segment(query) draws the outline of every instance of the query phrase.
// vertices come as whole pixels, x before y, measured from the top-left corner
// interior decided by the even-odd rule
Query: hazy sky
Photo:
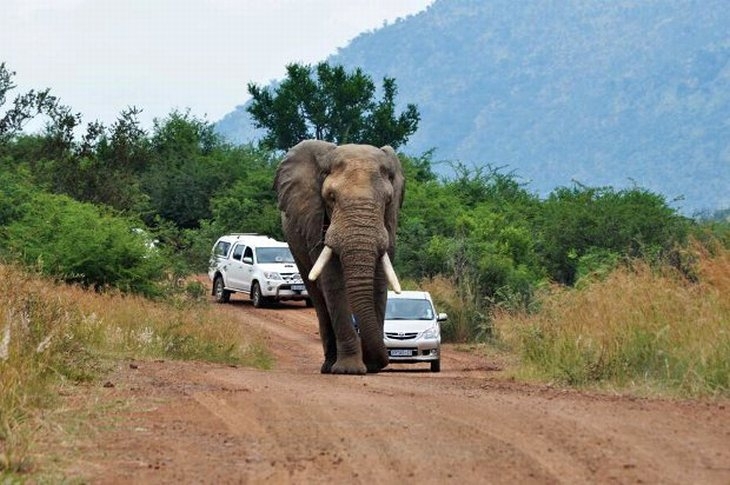
[[[315,63],[334,53],[359,34],[425,9],[434,0],[0,0],[0,61],[17,74],[14,79],[18,87],[10,94],[8,102],[17,94],[32,89],[48,88],[75,112],[81,112],[84,123],[98,119],[109,125],[124,108],[133,105],[144,109],[140,119],[147,128],[153,119],[165,117],[172,110],[190,108],[194,115],[214,122],[247,99],[246,83],[265,84],[284,75],[284,66],[290,62]]]

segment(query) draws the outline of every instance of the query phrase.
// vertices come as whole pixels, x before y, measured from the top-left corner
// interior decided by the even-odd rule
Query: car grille
[[[303,281],[302,280],[299,273],[280,273],[282,278],[282,279],[288,283],[300,283]]]
[[[408,340],[415,339],[419,333],[415,332],[386,332],[385,334],[387,338],[397,340]]]

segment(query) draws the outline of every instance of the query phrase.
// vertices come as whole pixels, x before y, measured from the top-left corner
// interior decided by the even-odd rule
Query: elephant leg
[[[337,374],[364,374],[368,371],[363,360],[361,345],[360,339],[355,330],[352,323],[352,316],[349,310],[342,312],[337,311],[333,318],[333,324],[336,341],[337,353],[336,363],[332,366],[332,373]]]
[[[319,334],[323,345],[324,361],[320,370],[324,375],[332,372],[332,367],[336,361],[337,355],[336,341],[330,316],[324,295],[318,283],[310,281],[307,276],[312,267],[312,258],[317,258],[322,247],[308,245],[306,240],[302,236],[295,225],[291,225],[291,221],[282,216],[283,227],[287,236],[292,254],[303,279],[306,288],[318,318]]]
[[[331,369],[331,373],[338,374],[365,374],[367,369],[363,361],[361,343],[360,339],[353,325],[351,312],[345,295],[344,286],[339,277],[323,278],[322,282],[324,289],[323,293],[331,321],[331,327],[336,345],[336,360]],[[333,274],[337,274],[336,270]]]
[[[332,367],[335,363],[337,358],[337,351],[335,335],[332,323],[324,296],[319,288],[316,284],[305,281],[308,293],[311,299],[318,317],[320,337],[323,345],[324,355],[324,361],[321,367],[321,373],[326,374],[332,373]]]

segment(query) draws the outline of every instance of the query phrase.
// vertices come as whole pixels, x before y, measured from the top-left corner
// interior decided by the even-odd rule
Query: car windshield
[[[410,299],[399,298],[395,299],[389,299],[387,302],[385,320],[428,320],[433,319],[433,309],[429,301],[424,299]]]
[[[289,248],[283,247],[271,247],[269,248],[264,247],[255,249],[258,263],[294,263],[294,260]]]

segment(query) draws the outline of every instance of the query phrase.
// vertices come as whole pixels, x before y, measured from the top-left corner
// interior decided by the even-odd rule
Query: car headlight
[[[440,335],[440,331],[439,326],[433,326],[428,329],[422,334],[422,338],[431,340],[432,339],[438,339]]]
[[[266,279],[275,280],[281,280],[282,278],[280,274],[276,272],[264,272],[263,274]]]

